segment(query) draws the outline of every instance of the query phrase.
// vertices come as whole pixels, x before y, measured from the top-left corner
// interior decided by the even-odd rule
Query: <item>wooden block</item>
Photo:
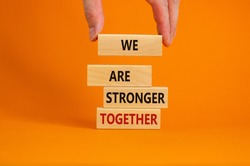
[[[104,87],[104,107],[115,108],[167,108],[168,104],[168,88],[166,87]]]
[[[124,109],[104,108],[97,108],[97,129],[160,129],[160,124],[161,120],[160,113],[160,109]]]
[[[160,35],[135,35],[115,34],[99,34],[98,37],[98,55],[113,55],[134,56],[161,56],[162,54],[162,36]]]
[[[87,85],[90,86],[151,86],[152,84],[152,66],[146,65],[148,66],[138,65],[88,65],[87,70],[88,74],[87,79]]]

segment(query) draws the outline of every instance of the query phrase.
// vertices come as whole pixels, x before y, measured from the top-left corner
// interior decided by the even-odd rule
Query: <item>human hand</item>
[[[157,30],[159,34],[163,36],[163,39],[162,43],[166,46],[170,46],[176,33],[176,29],[178,18],[179,4],[180,0],[146,0],[152,7],[152,9],[154,14],[154,18],[157,24]],[[89,28],[89,36],[91,41],[93,41],[97,40],[97,38],[98,34],[102,31],[104,24],[104,17],[102,7],[102,0],[83,0],[85,13]]]

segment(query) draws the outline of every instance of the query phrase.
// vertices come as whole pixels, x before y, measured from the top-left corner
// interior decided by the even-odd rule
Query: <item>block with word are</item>
[[[103,108],[97,108],[97,129],[160,129],[160,124],[161,120],[160,113],[160,109],[133,109]]]
[[[166,87],[104,87],[104,107],[115,108],[167,108],[168,106],[168,88]]]
[[[160,35],[134,35],[114,34],[99,34],[98,37],[98,55],[111,55],[116,56],[114,55],[131,56],[161,56],[162,54],[162,36]]]
[[[151,86],[152,84],[152,66],[148,65],[88,65],[87,68],[87,85],[90,86]]]

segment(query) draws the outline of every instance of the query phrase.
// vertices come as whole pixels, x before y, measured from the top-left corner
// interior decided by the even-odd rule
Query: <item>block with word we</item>
[[[115,34],[99,34],[98,37],[98,55],[103,56],[107,55],[108,56],[112,55],[113,56],[161,56],[162,54],[162,36],[160,35],[129,35],[119,34],[121,35]]]

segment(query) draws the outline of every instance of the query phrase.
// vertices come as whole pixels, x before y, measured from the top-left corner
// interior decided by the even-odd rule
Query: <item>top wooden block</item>
[[[110,55],[114,56],[115,55],[120,56],[118,55],[125,56],[161,56],[162,54],[162,36],[160,35],[134,35],[114,34],[99,34],[98,37],[98,55]]]

